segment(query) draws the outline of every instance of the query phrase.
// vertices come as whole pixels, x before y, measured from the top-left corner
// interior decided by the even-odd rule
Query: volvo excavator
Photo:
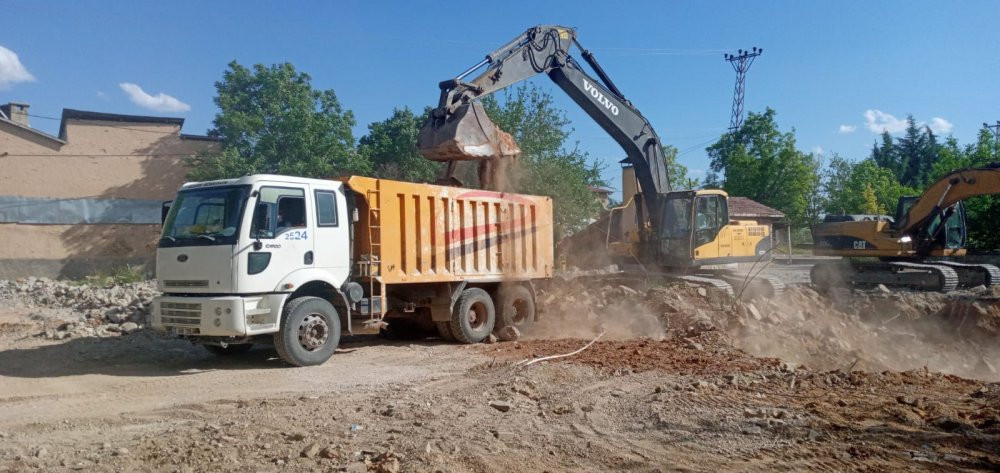
[[[446,179],[453,179],[458,161],[478,162],[482,187],[504,191],[503,171],[520,153],[513,138],[490,120],[478,99],[536,75],[545,74],[612,137],[624,149],[633,178],[634,195],[626,195],[628,214],[632,219],[607,228],[604,248],[622,268],[636,268],[647,275],[688,280],[697,284],[714,286],[732,294],[734,285],[741,284],[740,293],[747,288],[747,281],[755,286],[751,292],[772,295],[784,289],[780,281],[769,277],[748,278],[725,270],[709,269],[732,263],[757,262],[768,254],[771,239],[769,227],[750,221],[729,221],[726,192],[719,190],[671,191],[661,140],[649,122],[615,85],[590,52],[582,47],[573,28],[543,25],[529,29],[456,77],[440,83],[440,99],[418,135],[418,150],[427,159],[448,163]],[[597,79],[586,72],[569,52],[574,45]]]
[[[824,256],[842,256],[843,260],[816,264],[811,271],[811,282],[818,288],[884,285],[929,291],[949,292],[961,287],[1000,285],[1000,269],[995,265],[962,263],[954,259],[965,256],[967,233],[963,201],[974,196],[1000,194],[1000,163],[984,167],[963,169],[951,172],[934,183],[919,197],[900,197],[894,218],[882,215],[830,215],[813,228],[814,254]]]

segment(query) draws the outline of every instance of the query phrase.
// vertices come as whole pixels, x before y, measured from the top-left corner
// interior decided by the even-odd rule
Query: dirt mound
[[[997,365],[1000,355],[1000,299],[990,294],[945,295],[936,293],[869,291],[844,291],[821,294],[806,286],[793,286],[777,297],[741,303],[705,288],[676,283],[644,290],[636,284],[616,284],[590,285],[577,281],[553,285],[541,293],[546,309],[532,339],[590,339],[605,331],[605,339],[622,340],[645,338],[656,340],[675,340],[699,336],[714,331],[725,333],[732,345],[754,356],[771,357],[824,370],[909,370],[921,368],[989,380],[1000,379]],[[543,343],[532,349],[548,354],[567,348],[557,343],[550,349]],[[644,366],[628,360],[618,360],[621,367]]]

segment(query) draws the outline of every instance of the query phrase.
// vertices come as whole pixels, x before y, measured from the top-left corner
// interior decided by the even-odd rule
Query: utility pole
[[[984,122],[983,125],[984,127],[992,130],[996,141],[1000,145],[1000,120],[998,120],[995,125],[990,125]]]
[[[731,133],[736,131],[742,126],[743,120],[743,108],[745,85],[745,79],[746,73],[756,57],[762,54],[763,50],[753,46],[753,49],[748,51],[738,50],[737,55],[729,54],[724,54],[725,59],[730,62],[737,74],[736,83],[734,93],[730,130]]]

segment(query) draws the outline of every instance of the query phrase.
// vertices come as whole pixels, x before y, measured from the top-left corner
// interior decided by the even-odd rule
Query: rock
[[[496,439],[505,442],[507,442],[515,438],[515,433],[510,431],[491,430],[491,432]]]
[[[388,457],[379,462],[375,467],[375,473],[399,473],[400,469],[400,463],[398,459],[394,457]]]
[[[694,388],[701,389],[707,389],[716,388],[715,384],[707,381],[701,380],[695,382],[693,382],[692,385]]]
[[[367,473],[368,471],[367,465],[363,462],[353,462],[346,467],[346,473]]]
[[[395,406],[394,404],[390,404],[380,414],[387,417],[391,417],[395,415],[396,411]]]
[[[34,452],[34,456],[37,458],[43,458],[47,456],[48,455],[48,451],[46,448],[42,447],[38,447]]]
[[[632,288],[624,285],[620,285],[618,289],[623,295],[628,296],[635,296],[639,295],[639,292]]]
[[[491,333],[483,340],[484,343],[489,344],[493,344],[497,343],[499,339],[498,338],[497,336]]]
[[[746,426],[741,429],[741,433],[745,435],[758,435],[762,433],[762,428],[756,425],[749,425],[751,426]]]
[[[126,448],[122,447],[114,450],[113,455],[114,456],[126,456],[131,452]]]
[[[703,297],[707,297],[708,293],[706,288],[702,287],[698,287],[696,290],[699,296]]]
[[[319,454],[320,457],[328,459],[332,459],[337,457],[337,453],[336,449],[332,446],[327,446],[320,451]]]
[[[507,326],[500,329],[497,334],[500,340],[505,341],[515,341],[521,338],[521,333],[516,327],[512,326]]]
[[[307,436],[303,433],[299,432],[295,432],[293,433],[289,433],[285,434],[287,439],[291,441],[301,441],[305,439],[306,437]],[[353,427],[352,425],[352,429],[353,431]]]
[[[130,322],[126,322],[122,324],[121,323],[120,328],[123,333],[130,333],[134,332],[139,329],[138,323]]]
[[[881,293],[886,294],[890,294],[891,290],[883,284],[880,284],[876,286],[876,290]]]
[[[806,437],[806,439],[810,441],[817,441],[821,438],[822,434],[819,431],[811,429],[807,432]]]
[[[5,439],[9,437],[9,434],[5,432],[1,431],[0,432],[0,439]]]
[[[504,401],[494,400],[489,402],[489,406],[501,412],[506,412],[510,411],[513,407],[511,403]]]
[[[704,347],[700,344],[689,339],[686,339],[686,348],[691,349],[698,351],[703,351]]]
[[[311,443],[303,449],[300,453],[301,456],[307,458],[312,458],[319,454],[321,449],[317,443]]]

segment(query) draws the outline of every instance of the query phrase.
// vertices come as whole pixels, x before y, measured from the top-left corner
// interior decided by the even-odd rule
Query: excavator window
[[[726,204],[722,196],[716,195],[709,195],[705,196],[698,196],[695,200],[695,246],[699,246],[714,241],[720,230],[728,221],[728,212]]]

